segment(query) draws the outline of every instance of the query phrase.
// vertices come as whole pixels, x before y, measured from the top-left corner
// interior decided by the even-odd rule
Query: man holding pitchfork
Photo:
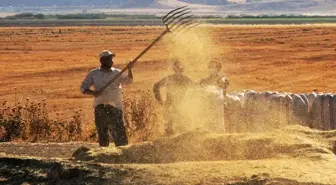
[[[115,146],[120,146],[128,144],[128,140],[124,124],[123,115],[123,110],[122,89],[121,84],[127,84],[133,82],[133,75],[132,68],[134,63],[130,62],[127,67],[127,71],[128,72],[124,73],[110,84],[109,84],[107,88],[102,88],[109,82],[120,73],[120,70],[112,67],[113,63],[113,59],[116,55],[112,52],[107,50],[103,50],[99,55],[99,56],[101,66],[89,72],[82,83],[80,89],[83,94],[93,95],[94,99],[94,105],[95,123],[98,134],[99,145],[102,147],[106,147],[109,146],[109,132],[115,142]],[[93,85],[94,90],[89,89]],[[104,91],[99,91],[100,89],[104,89]]]

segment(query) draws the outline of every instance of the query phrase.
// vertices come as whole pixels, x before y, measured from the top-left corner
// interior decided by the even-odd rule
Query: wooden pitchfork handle
[[[134,65],[141,56],[143,55],[156,43],[166,34],[169,32],[176,32],[182,30],[180,29],[185,29],[189,27],[189,29],[193,27],[198,24],[191,19],[193,15],[192,16],[191,12],[187,6],[182,6],[171,11],[165,15],[162,19],[162,21],[166,27],[165,31],[160,35],[132,61],[113,78],[104,86],[99,90],[100,94],[102,92],[112,83],[124,73],[130,65]]]
[[[164,32],[160,33],[162,34],[160,35],[148,46],[134,59],[130,62],[129,63],[127,66],[127,67],[124,68],[114,77],[104,86],[99,90],[99,92],[103,92],[106,88],[118,78],[128,69],[128,65],[130,64],[134,65],[137,61],[142,56],[156,43],[166,34],[170,31],[169,30],[167,27]]]

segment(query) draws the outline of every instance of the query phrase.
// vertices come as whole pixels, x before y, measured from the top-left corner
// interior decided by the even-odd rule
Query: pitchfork
[[[184,6],[175,9],[171,11],[164,16],[162,17],[162,21],[164,24],[166,28],[164,32],[160,34],[157,38],[134,59],[130,62],[128,63],[134,65],[141,56],[142,56],[165,35],[170,32],[173,33],[177,33],[179,32],[188,30],[198,25],[199,24],[193,16],[190,9],[186,6]],[[126,71],[128,67],[123,68],[120,73],[113,78],[104,86],[99,90],[99,92],[103,92],[106,88],[118,78]]]

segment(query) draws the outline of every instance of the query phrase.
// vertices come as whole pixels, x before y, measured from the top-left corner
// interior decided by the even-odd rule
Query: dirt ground
[[[321,132],[303,128],[296,128],[282,137],[278,136],[280,131],[266,133],[244,134],[231,134],[216,136],[199,133],[199,137],[192,137],[196,134],[178,136],[164,140],[168,144],[181,138],[186,138],[174,149],[174,153],[193,145],[186,153],[193,156],[204,155],[201,144],[187,142],[196,139],[203,144],[209,142],[213,144],[227,146],[241,146],[235,149],[210,150],[214,156],[213,160],[188,160],[188,156],[174,156],[175,161],[151,163],[141,161],[134,164],[114,164],[96,161],[81,161],[70,159],[74,151],[82,145],[94,151],[99,149],[96,144],[90,143],[0,143],[0,184],[156,184],[229,184],[233,185],[264,184],[336,184],[336,160],[332,143],[336,140],[333,132]],[[220,60],[224,66],[222,72],[230,78],[230,92],[248,89],[265,91],[311,92],[314,88],[321,92],[335,92],[336,82],[333,77],[336,57],[336,27],[332,25],[304,25],[302,26],[199,26],[200,33],[195,42],[170,41],[168,37],[157,45],[139,61],[134,68],[135,83],[124,87],[125,95],[140,89],[152,89],[153,84],[164,76],[170,73],[169,66],[170,60],[176,56],[186,64],[186,74],[196,81],[205,76],[204,67],[210,59]],[[14,28],[0,28],[0,59],[2,67],[0,69],[0,101],[7,101],[12,104],[18,101],[25,101],[27,97],[34,101],[47,100],[49,110],[54,116],[71,117],[74,111],[82,109],[86,125],[93,125],[92,99],[79,93],[79,86],[88,71],[98,66],[97,55],[103,49],[111,49],[116,53],[115,66],[122,68],[148,45],[165,28],[161,27],[55,27],[41,28],[18,27]],[[239,151],[252,152],[251,156],[258,156],[258,150],[272,148],[278,153],[253,158],[235,157],[229,158],[219,157],[221,152],[242,156]],[[147,144],[139,144],[139,152],[132,153],[134,146],[123,150],[137,156],[146,156],[142,150],[144,146],[152,146]],[[286,145],[286,151],[295,151],[285,153],[280,149]],[[247,149],[248,140],[254,144]],[[114,151],[120,151],[110,147]]]
[[[275,184],[279,185],[300,184],[304,185],[335,184],[336,158],[334,152],[336,152],[336,131],[318,131],[299,126],[290,126],[285,128],[266,133],[252,134],[214,134],[204,131],[194,131],[167,138],[161,138],[149,143],[140,143],[120,148],[111,147],[107,148],[99,148],[94,145],[86,143],[59,143],[55,144],[9,143],[0,143],[0,152],[0,183],[9,184],[98,184],[210,184],[253,185]],[[81,149],[72,154],[80,145]]]

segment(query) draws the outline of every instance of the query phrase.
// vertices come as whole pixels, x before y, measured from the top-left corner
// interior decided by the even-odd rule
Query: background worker
[[[229,85],[229,81],[227,77],[223,75],[220,74],[220,72],[222,68],[222,64],[213,60],[214,61],[209,62],[208,67],[209,76],[199,81],[200,85],[204,87],[205,86],[213,85],[218,87],[222,89],[225,96],[228,87]]]
[[[202,104],[203,109],[201,114],[202,114],[204,124],[205,128],[210,131],[220,133],[225,132],[225,125],[224,120],[226,111],[226,97],[227,87],[229,86],[229,82],[228,78],[220,74],[222,67],[221,63],[213,60],[209,62],[208,67],[208,75],[205,79],[200,80],[199,85],[204,89],[205,93]]]
[[[175,61],[173,64],[173,68],[174,74],[169,76],[165,77],[155,84],[153,88],[155,99],[162,105],[164,105],[165,125],[165,134],[170,135],[175,134],[177,130],[181,131],[185,125],[186,117],[183,113],[181,106],[183,102],[186,93],[189,87],[195,84],[191,79],[184,75],[184,65],[179,61]],[[166,87],[166,97],[164,102],[162,98],[160,90],[162,87]]]

